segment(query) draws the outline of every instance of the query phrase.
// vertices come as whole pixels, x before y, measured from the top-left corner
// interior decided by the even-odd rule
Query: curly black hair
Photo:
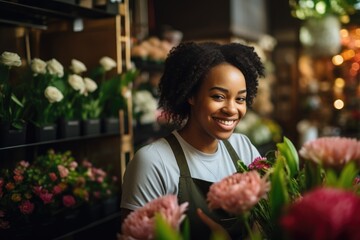
[[[167,120],[180,127],[184,120],[188,118],[190,113],[190,106],[187,100],[197,92],[208,72],[214,67],[223,63],[228,63],[239,69],[245,77],[247,92],[246,105],[250,107],[257,93],[258,83],[258,78],[264,76],[264,67],[259,57],[255,52],[253,47],[248,46],[238,43],[221,44],[213,42],[204,42],[200,43],[190,42],[183,42],[171,50],[165,62],[165,68],[159,84],[159,107],[165,111]]]

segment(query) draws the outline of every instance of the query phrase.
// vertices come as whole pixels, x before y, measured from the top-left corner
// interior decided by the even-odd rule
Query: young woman
[[[159,85],[160,94],[159,105],[165,111],[167,120],[177,127],[170,136],[158,140],[138,150],[127,167],[122,188],[121,209],[124,217],[130,212],[142,206],[151,200],[167,194],[177,194],[180,203],[187,201],[190,205],[187,214],[190,221],[190,228],[192,239],[208,239],[211,232],[207,225],[208,220],[221,224],[235,239],[236,233],[231,228],[233,221],[222,212],[211,211],[207,208],[206,195],[210,185],[236,172],[237,168],[236,162],[241,159],[247,166],[260,154],[245,135],[234,133],[235,127],[244,115],[251,104],[257,92],[258,80],[263,74],[264,69],[260,59],[252,47],[236,43],[222,45],[215,43],[200,43],[189,42],[181,44],[171,51],[165,63],[165,69]],[[198,208],[202,210],[199,214]]]

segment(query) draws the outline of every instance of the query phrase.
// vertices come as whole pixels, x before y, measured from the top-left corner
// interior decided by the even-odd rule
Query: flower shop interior
[[[120,226],[119,206],[122,178],[126,166],[138,148],[170,133],[173,129],[161,119],[161,113],[157,105],[158,95],[157,88],[164,66],[164,60],[171,49],[184,41],[215,41],[220,43],[239,42],[253,46],[265,65],[265,77],[259,81],[258,93],[254,103],[235,130],[247,135],[263,156],[286,136],[299,149],[305,142],[324,136],[336,136],[360,139],[360,1],[287,0],[269,1],[264,0],[184,1],[136,0],[53,0],[41,1],[19,0],[0,0],[0,149],[0,239],[117,239]]]

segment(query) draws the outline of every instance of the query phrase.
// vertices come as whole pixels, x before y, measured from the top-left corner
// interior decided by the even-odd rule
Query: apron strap
[[[230,155],[234,164],[234,165],[237,170],[237,163],[240,159],[241,160],[233,147],[228,140],[222,140],[226,147],[228,152]]]
[[[185,155],[181,146],[179,142],[173,134],[169,134],[169,135],[164,138],[168,141],[168,142],[175,156],[178,166],[180,170],[180,176],[185,177],[191,177],[189,168],[188,167],[186,160]]]

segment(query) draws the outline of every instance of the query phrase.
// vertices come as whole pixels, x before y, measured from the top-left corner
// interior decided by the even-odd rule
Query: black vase
[[[26,125],[21,129],[13,129],[9,123],[0,123],[0,147],[5,147],[14,146],[18,145],[25,144],[26,140]]]
[[[56,139],[57,135],[57,124],[53,123],[55,124],[50,124],[43,126],[40,127],[33,124],[32,123],[28,132],[28,142],[38,142],[51,141]]]
[[[80,129],[81,131],[80,125],[80,121],[78,120],[69,120],[61,119],[58,124],[58,138],[71,138],[80,136]]]
[[[86,136],[91,135],[95,135],[100,133],[101,132],[101,128],[100,119],[89,119],[87,120],[82,120],[81,123],[81,135]]]
[[[105,133],[109,134],[114,133],[119,133],[119,119],[114,117],[110,118],[106,118],[102,119],[102,132]]]

